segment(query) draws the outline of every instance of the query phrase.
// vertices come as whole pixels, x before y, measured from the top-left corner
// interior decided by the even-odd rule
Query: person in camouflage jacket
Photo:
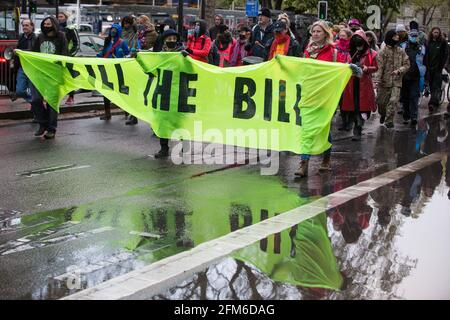
[[[402,85],[402,79],[404,74],[409,70],[410,66],[409,58],[403,49],[398,46],[398,36],[394,30],[391,30],[386,33],[385,40],[386,46],[381,50],[377,56],[379,69],[375,76],[374,81],[378,91],[377,97],[378,109],[381,117],[380,119],[380,123],[384,123],[387,128],[394,128],[394,117],[400,98],[400,92]]]

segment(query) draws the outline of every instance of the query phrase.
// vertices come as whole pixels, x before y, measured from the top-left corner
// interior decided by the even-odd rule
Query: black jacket
[[[437,40],[439,41],[434,41],[430,39],[427,44],[427,53],[425,57],[425,64],[427,68],[427,72],[430,71],[437,72],[442,71],[447,61],[448,55],[448,46],[447,42],[443,39]]]
[[[33,48],[37,39],[37,38],[33,31],[29,36],[26,36],[23,32],[20,36],[18,42],[17,49],[19,49],[25,51],[31,51]],[[14,60],[14,65],[16,70],[21,67],[20,62],[20,60],[17,55],[15,55]]]
[[[274,38],[273,24],[271,24],[266,27],[267,28],[263,31],[259,25],[256,25],[252,33],[252,38],[250,46],[246,46],[246,50],[252,52],[253,56],[257,56],[262,58],[266,61],[268,59],[268,55],[270,50],[270,47]],[[257,40],[261,45],[255,44]]]
[[[37,40],[34,46],[32,51],[37,52],[53,54],[62,55],[69,55],[68,50],[67,42],[65,34],[59,30],[59,25],[57,20],[53,17],[48,17],[52,22],[53,30],[55,31],[55,35],[51,36],[52,37],[45,35],[42,31]],[[46,17],[41,24],[41,31],[44,24],[44,21],[48,19]]]
[[[74,56],[77,52],[79,49],[79,42],[77,32],[76,30],[70,28],[69,29],[65,23],[64,25],[60,25],[61,31],[65,34],[68,46],[70,47],[69,50],[69,55]]]

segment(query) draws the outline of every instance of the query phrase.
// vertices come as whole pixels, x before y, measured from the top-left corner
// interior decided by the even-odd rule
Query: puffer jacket
[[[377,55],[379,69],[374,78],[374,82],[380,84],[380,86],[388,88],[391,87],[402,87],[402,79],[404,74],[409,70],[410,66],[409,58],[405,52],[402,48],[398,46],[392,47],[386,45]],[[400,74],[395,76],[390,73],[397,70],[400,70]]]

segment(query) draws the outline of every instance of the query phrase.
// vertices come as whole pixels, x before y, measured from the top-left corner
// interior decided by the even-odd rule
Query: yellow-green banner
[[[345,64],[324,62],[293,57],[278,56],[272,60],[261,64],[230,68],[222,68],[196,61],[179,53],[139,53],[136,59],[113,59],[68,57],[21,51],[17,51],[24,71],[47,102],[58,111],[61,100],[71,91],[79,89],[96,90],[127,112],[149,123],[158,137],[229,144],[236,146],[311,154],[319,154],[331,147],[328,138],[331,121],[342,93],[351,75],[350,67]]]

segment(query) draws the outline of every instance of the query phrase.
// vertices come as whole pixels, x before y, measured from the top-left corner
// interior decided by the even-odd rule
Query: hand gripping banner
[[[293,57],[279,56],[262,64],[230,68],[221,68],[194,60],[179,53],[139,53],[136,59],[114,59],[70,57],[22,51],[17,50],[24,71],[47,102],[58,112],[61,99],[71,91],[79,89],[96,90],[125,111],[150,124],[153,130],[159,137],[208,142],[226,141],[227,144],[245,147],[310,154],[319,154],[331,147],[328,138],[331,121],[342,93],[352,74],[348,65]]]

